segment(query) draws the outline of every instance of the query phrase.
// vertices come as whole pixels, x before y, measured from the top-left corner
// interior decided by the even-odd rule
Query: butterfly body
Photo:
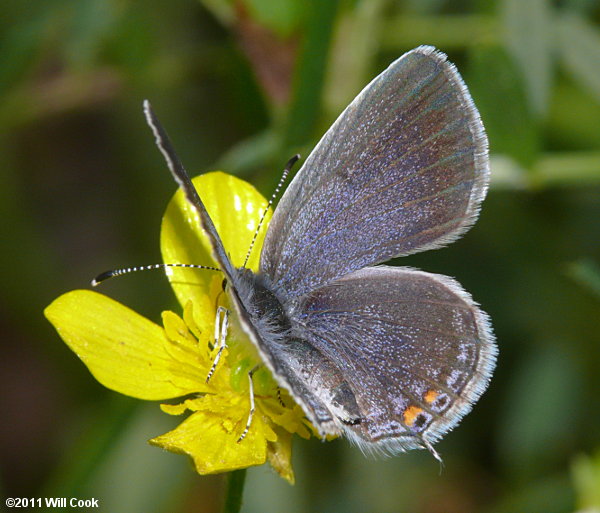
[[[307,342],[297,337],[293,330],[293,322],[289,313],[289,305],[284,305],[269,287],[268,278],[260,274],[255,274],[248,269],[240,268],[232,275],[231,285],[227,288],[243,329],[248,335],[259,352],[261,359],[273,374],[279,385],[283,386],[295,399],[298,392],[303,396],[302,405],[309,418],[323,436],[330,434],[341,434],[335,418],[325,403],[320,400],[310,376],[313,374],[308,365],[301,369],[301,359],[319,361],[318,356]],[[335,366],[322,359],[321,364],[331,372],[335,372]],[[284,375],[289,377],[285,380],[280,379]]]
[[[430,47],[420,47],[403,55],[370,83],[344,111],[313,150],[279,202],[265,236],[258,273],[232,265],[206,210],[183,168],[173,170],[210,239],[214,255],[227,280],[227,289],[241,324],[279,385],[289,392],[321,435],[344,435],[366,452],[394,454],[410,449],[427,448],[435,454],[432,445],[457,424],[484,391],[493,371],[497,350],[488,317],[454,279],[410,268],[379,265],[392,258],[439,247],[457,239],[475,222],[489,182],[487,140],[479,115],[458,72],[443,54]]]

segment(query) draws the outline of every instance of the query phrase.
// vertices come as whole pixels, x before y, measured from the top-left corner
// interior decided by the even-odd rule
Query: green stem
[[[223,508],[224,513],[237,513],[241,510],[243,493],[246,475],[246,469],[243,469],[230,472],[227,478],[224,509]]]

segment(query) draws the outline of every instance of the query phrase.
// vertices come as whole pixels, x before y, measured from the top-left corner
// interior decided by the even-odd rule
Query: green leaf
[[[370,80],[368,75],[371,71],[370,66],[378,48],[382,12],[388,0],[361,0],[353,10],[346,10],[337,25],[333,45],[324,97],[326,110],[336,116],[344,109]]]
[[[201,0],[201,2],[223,25],[227,26],[232,25],[235,20],[235,11],[233,3],[231,0]]]
[[[302,3],[295,0],[279,0],[275,1],[269,0],[244,0],[244,3],[248,9],[251,15],[259,24],[263,25],[282,37],[289,37],[299,25],[304,15],[303,7]]]
[[[4,32],[2,40],[0,43],[0,56],[2,56],[2,65],[0,68],[0,92],[3,98],[6,91],[22,77],[32,63],[45,34],[44,29],[45,21],[40,15],[24,23],[15,25]]]
[[[528,358],[521,362],[520,366],[512,370],[511,381],[507,390],[508,394],[502,409],[502,422],[498,427],[499,455],[507,467],[507,471],[525,482],[552,462],[560,461],[572,442],[577,421],[582,412],[581,393],[582,387],[579,370],[571,357],[549,341],[544,339],[544,345],[537,345]]]
[[[501,513],[530,512],[535,513],[539,512],[548,513],[562,513],[573,511],[573,495],[571,487],[567,477],[561,474],[528,482],[523,486],[518,488],[513,485],[501,497],[498,503],[490,509],[484,510],[490,513]]]
[[[82,494],[109,456],[114,445],[123,437],[123,433],[129,426],[132,419],[140,408],[140,403],[130,398],[115,394],[111,394],[105,402],[98,404],[78,420],[78,437],[71,443],[48,480],[44,489],[44,496],[77,496]]]
[[[600,102],[596,101],[592,95],[581,89],[572,75],[566,76],[559,81],[553,91],[553,99],[550,112],[544,127],[545,145],[556,150],[578,151],[591,152],[600,150],[600,131],[596,128],[600,126]]]
[[[581,13],[586,13],[591,12],[598,7],[597,0],[564,0],[563,5],[564,9],[570,11],[577,11]]]
[[[543,116],[547,113],[550,94],[553,78],[553,39],[554,15],[548,0],[502,0],[501,13],[504,25],[504,33],[505,45],[517,64],[524,79],[529,103],[536,114]]]
[[[586,20],[578,16],[562,16],[558,21],[558,48],[562,61],[573,77],[600,102],[600,32]]]
[[[280,138],[278,133],[274,130],[269,129],[242,140],[226,152],[218,161],[216,168],[226,170],[237,176],[244,176],[249,174],[250,172],[258,169],[274,155],[280,144]]]
[[[573,462],[571,472],[573,481],[576,491],[578,508],[584,510],[592,512],[600,510],[600,450],[598,450],[594,456],[580,455]]]
[[[115,3],[101,0],[89,0],[85,2],[75,2],[74,7],[73,19],[69,26],[65,46],[65,53],[70,64],[80,67],[87,68],[96,65],[96,59],[107,37],[113,32],[115,24],[119,18],[119,9]]]
[[[381,29],[378,35],[380,46],[384,49],[390,51],[396,51],[400,48],[409,49],[424,43],[434,45],[446,52],[452,49],[463,49],[472,45],[476,41],[495,42],[499,39],[498,21],[493,17],[488,15],[474,14],[432,15],[406,14],[403,12],[397,15],[387,16],[381,20]]]
[[[145,513],[159,513],[180,511],[178,502],[185,500],[186,493],[195,478],[186,461],[178,456],[170,456],[147,443],[148,438],[172,428],[175,420],[165,415],[153,404],[139,406],[135,413],[123,427],[118,438],[106,449],[101,460],[80,496],[100,498],[100,510],[110,512]]]
[[[292,102],[290,106],[283,143],[284,150],[290,147],[297,147],[307,142],[312,136],[319,114],[326,67],[334,22],[337,14],[339,0],[331,0],[324,2],[317,0],[312,0],[306,3],[308,13],[307,24],[295,73]]]
[[[591,260],[583,259],[572,263],[568,266],[567,271],[568,275],[577,282],[592,292],[600,298],[600,266]]]
[[[527,102],[524,84],[516,66],[503,49],[499,47],[478,47],[471,52],[470,68],[467,81],[476,104],[479,110],[490,141],[490,151],[495,154],[507,154],[524,167],[530,167],[537,158],[539,148],[539,136],[537,123],[533,119]]]

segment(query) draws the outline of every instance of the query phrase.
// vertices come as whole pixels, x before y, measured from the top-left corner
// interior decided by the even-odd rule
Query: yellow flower
[[[183,268],[167,268],[167,274],[176,296],[183,308],[183,317],[166,310],[162,315],[162,327],[106,296],[89,290],[76,290],[62,295],[46,308],[45,314],[63,339],[85,364],[96,379],[106,387],[126,395],[147,400],[183,399],[179,404],[162,404],[162,411],[174,415],[192,412],[176,429],[150,440],[151,444],[191,456],[199,474],[218,473],[263,464],[267,460],[282,477],[293,483],[294,477],[290,461],[292,433],[308,438],[311,431],[302,411],[284,391],[280,390],[265,366],[256,371],[253,378],[256,409],[247,435],[240,441],[250,410],[248,371],[258,363],[247,338],[234,322],[230,324],[226,347],[211,379],[205,382],[218,350],[214,345],[214,327],[218,305],[228,307],[228,299],[222,288],[223,276],[215,271]],[[216,172],[200,176],[193,180],[235,266],[242,266],[267,201],[250,184],[229,175]],[[214,266],[208,241],[201,229],[197,215],[179,190],[166,210],[161,229],[161,247],[165,263],[195,263]],[[247,267],[257,271],[260,251],[270,216],[269,211],[258,237]]]

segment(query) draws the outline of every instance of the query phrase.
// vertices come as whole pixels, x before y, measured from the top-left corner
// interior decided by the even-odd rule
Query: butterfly
[[[279,386],[287,390],[321,435],[343,435],[367,453],[395,454],[409,449],[427,448],[439,459],[433,445],[467,413],[486,388],[494,368],[497,350],[489,319],[455,279],[410,268],[380,265],[389,259],[443,246],[461,236],[475,221],[489,185],[488,143],[479,114],[461,77],[444,54],[429,46],[421,46],[401,56],[364,88],[327,131],[302,166],[278,203],[265,236],[258,273],[232,265],[209,214],[149,104],[145,102],[145,114],[172,174],[199,215],[200,222],[209,239],[215,261],[225,277],[226,288],[240,323]]]

